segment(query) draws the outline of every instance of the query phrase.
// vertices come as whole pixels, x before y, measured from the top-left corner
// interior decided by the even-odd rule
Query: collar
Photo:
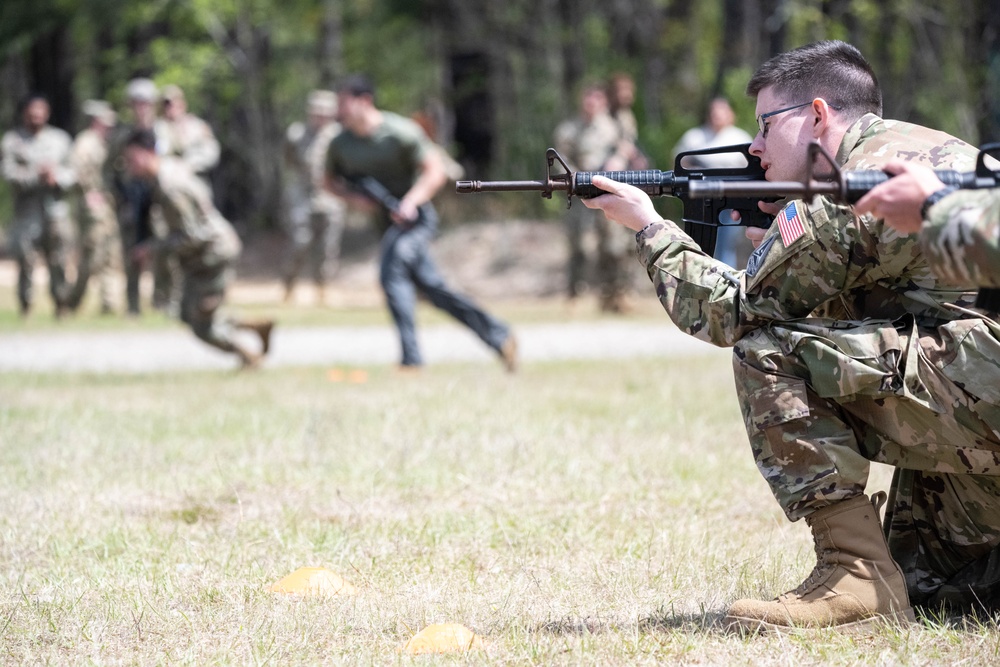
[[[835,159],[840,166],[844,166],[850,157],[864,142],[886,130],[885,121],[877,115],[869,113],[863,116],[848,128],[837,152]]]

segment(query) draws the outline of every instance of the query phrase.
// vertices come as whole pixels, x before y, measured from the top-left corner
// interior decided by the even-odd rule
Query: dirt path
[[[560,302],[556,296],[562,282],[565,242],[558,224],[516,221],[500,223],[477,223],[446,230],[435,244],[434,252],[448,280],[485,304],[511,299]],[[0,333],[0,371],[55,372],[148,372],[175,369],[224,369],[236,367],[233,357],[204,345],[180,324],[173,330],[40,331]],[[515,325],[524,364],[550,360],[703,354],[729,354],[679,333],[665,316],[654,320],[630,319]],[[349,327],[290,327],[278,325],[265,367],[316,365],[346,365],[395,364],[398,360],[398,338],[391,326]],[[238,272],[242,279],[230,290],[229,299],[234,304],[278,302],[282,294],[278,268],[284,251],[281,235],[259,236],[246,245]],[[331,300],[338,305],[382,308],[382,298],[377,287],[374,245],[362,237],[344,259]],[[426,363],[463,362],[497,363],[493,352],[460,325],[447,325],[421,327],[419,333]],[[17,277],[13,261],[0,259],[0,289],[12,291]],[[38,267],[39,317],[48,305],[44,287],[45,272]],[[649,284],[637,262],[634,277],[638,294],[648,294]]]
[[[132,373],[190,369],[226,369],[235,367],[235,358],[204,345],[180,325],[176,330],[141,332],[129,331],[0,333],[0,372],[121,372]],[[516,327],[522,363],[572,359],[623,358],[729,353],[683,335],[668,323],[654,324],[624,321],[524,325]],[[398,362],[398,341],[394,330],[387,326],[360,327],[286,327],[275,330],[272,351],[264,367],[323,365],[338,366],[394,364]],[[496,363],[495,355],[468,331],[458,326],[443,325],[422,328],[419,334],[426,362],[431,365],[446,362]]]

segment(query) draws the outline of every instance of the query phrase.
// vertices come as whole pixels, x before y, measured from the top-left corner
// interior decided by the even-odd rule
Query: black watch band
[[[926,220],[930,208],[942,199],[958,189],[954,186],[946,186],[932,193],[924,202],[921,208],[921,217]]]

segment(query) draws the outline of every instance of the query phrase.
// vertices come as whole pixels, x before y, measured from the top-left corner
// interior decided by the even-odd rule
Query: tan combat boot
[[[500,347],[499,354],[502,362],[507,372],[512,373],[517,372],[518,362],[518,347],[517,340],[511,332]]]
[[[261,320],[259,321],[242,321],[237,324],[237,328],[253,331],[258,334],[261,340],[261,356],[265,355],[269,352],[271,335],[274,324],[274,320]]]
[[[915,618],[910,605],[902,571],[891,557],[881,527],[876,506],[862,495],[819,510],[805,519],[814,533],[817,564],[807,579],[797,588],[771,601],[739,600],[732,605],[723,622],[727,629],[738,632],[758,632],[827,627],[848,630],[864,629],[868,626],[886,622],[915,623]]]
[[[262,355],[251,351],[239,345],[234,345],[233,350],[239,358],[241,362],[241,370],[255,370],[259,368],[262,359]]]

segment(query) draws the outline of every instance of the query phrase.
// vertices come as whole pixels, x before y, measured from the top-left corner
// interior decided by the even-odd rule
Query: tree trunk
[[[317,50],[319,78],[320,88],[333,89],[338,78],[344,75],[342,5],[341,0],[322,0],[323,15],[319,27]]]
[[[68,26],[64,24],[40,36],[35,40],[30,49],[31,79],[34,91],[44,94],[49,100],[51,107],[51,123],[70,132],[74,131],[73,123],[75,103],[73,93],[73,82],[75,74],[72,59]]]

